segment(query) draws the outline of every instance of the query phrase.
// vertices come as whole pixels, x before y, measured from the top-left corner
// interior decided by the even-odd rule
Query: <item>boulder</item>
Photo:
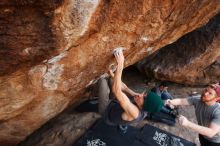
[[[0,145],[8,146],[15,145],[71,104],[81,99],[83,93],[86,86],[94,79],[106,72],[110,64],[115,63],[112,54],[112,50],[119,47],[125,47],[126,66],[130,65],[148,56],[160,48],[175,41],[185,34],[205,24],[214,16],[220,12],[219,0],[198,0],[190,1],[150,0],[146,1],[140,0],[133,1],[129,0],[73,0],[2,0],[0,3],[0,32],[1,36],[0,43],[0,125]]]
[[[217,83],[220,79],[220,64],[219,60],[220,56],[220,28],[219,24],[220,20],[220,14],[218,14],[206,25],[189,33],[178,40],[174,43],[166,46],[161,49],[145,59],[144,59],[138,63],[138,68],[143,72],[150,78],[156,78],[156,79],[172,81],[178,83],[192,85],[204,85],[212,83]]]

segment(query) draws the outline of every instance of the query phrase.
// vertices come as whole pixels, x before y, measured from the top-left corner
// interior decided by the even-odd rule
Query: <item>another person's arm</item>
[[[186,105],[190,105],[190,103],[189,103],[187,98],[179,98],[177,99],[171,99],[173,100],[168,99],[165,103],[167,105],[171,107],[175,106]]]
[[[200,134],[208,137],[211,138],[216,135],[216,134],[220,132],[220,125],[213,123],[211,123],[209,127],[207,127],[201,126],[190,121],[185,117],[181,115],[179,118],[179,121],[180,125],[181,125],[194,131],[198,132]]]
[[[113,81],[113,83],[112,90],[116,97],[116,98],[119,102],[119,103],[124,110],[125,112],[122,116],[123,120],[131,121],[132,120],[138,117],[140,111],[139,111],[138,107],[133,104],[129,99],[122,91],[122,80],[121,82],[122,73],[124,65],[124,57],[122,51],[118,51],[115,53],[115,57],[118,64]]]

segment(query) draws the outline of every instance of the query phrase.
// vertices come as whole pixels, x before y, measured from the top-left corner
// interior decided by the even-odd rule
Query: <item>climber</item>
[[[104,114],[104,117],[107,117],[108,122],[112,124],[116,124],[125,125],[138,122],[142,120],[147,116],[147,112],[143,110],[142,110],[144,105],[143,101],[144,97],[144,93],[137,93],[132,90],[125,85],[121,80],[122,73],[124,65],[124,58],[123,54],[122,49],[119,49],[114,52],[114,54],[117,64],[117,68],[114,75],[112,70],[110,70],[110,75],[113,77],[112,82],[112,91],[115,99],[112,100],[108,106],[107,109]],[[108,99],[108,92],[106,93],[105,91],[110,91],[109,86],[107,82],[109,82],[104,78],[103,78],[99,80],[99,82],[100,88],[104,88],[99,90],[103,91],[103,93],[101,93],[105,96],[100,95],[99,98],[103,98],[103,97]],[[125,94],[127,94],[134,97],[135,104],[130,101],[129,97]],[[158,108],[159,107],[162,102],[158,104]]]
[[[189,105],[193,105],[195,108],[195,113],[197,118],[198,124],[194,123],[190,121],[184,116],[179,116],[178,120],[180,124],[182,126],[195,131],[199,133],[199,138],[201,145],[202,146],[219,146],[220,144],[220,104],[216,102],[219,98],[217,94],[219,94],[220,87],[216,85],[215,87],[211,85],[204,89],[203,93],[202,93],[201,97],[195,96],[196,97],[191,96],[187,98],[175,99],[171,100],[167,100],[167,105],[175,106],[184,105],[184,106]]]
[[[99,79],[98,84],[99,88],[98,91],[100,92],[99,97],[100,98],[99,105],[101,105],[102,112],[102,114],[106,106],[107,108],[104,113],[104,116],[107,122],[107,123],[116,125],[118,124],[124,126],[132,123],[136,123],[142,121],[146,116],[147,118],[148,113],[155,113],[160,111],[164,105],[164,103],[158,95],[150,91],[147,93],[137,93],[133,91],[129,88],[121,81],[122,73],[124,65],[124,58],[123,53],[121,49],[114,51],[114,55],[117,63],[117,68],[114,75],[113,70],[110,70],[110,74],[112,78],[112,91],[114,96],[111,102],[107,101],[109,95],[111,91],[109,87],[108,81],[104,78]],[[131,100],[127,95],[128,95],[132,96]]]
[[[156,111],[151,109],[152,105],[156,104],[158,103],[154,101],[161,101],[161,99],[160,95],[156,94],[159,96],[150,96],[145,102],[146,109],[145,109],[148,113],[147,119],[159,122],[165,123],[172,126],[175,125],[175,119],[178,114],[178,113],[177,109],[172,109],[169,107],[164,105],[159,108],[161,109]],[[129,94],[126,94],[132,96],[128,98],[131,99],[129,100],[134,101],[132,100],[138,98],[139,93],[136,93],[129,88],[122,82],[122,91]],[[110,68],[109,73],[112,79],[114,78],[114,74],[112,70]],[[142,94],[147,97],[145,93],[147,91],[145,90]],[[164,92],[166,88],[166,87],[164,83],[163,85],[164,87]],[[168,93],[169,97],[173,97]],[[167,99],[171,99],[173,98],[169,98]],[[161,85],[162,87],[162,82]],[[152,92],[151,94],[153,94]],[[166,97],[168,97],[167,95]],[[163,101],[165,101],[164,99]]]

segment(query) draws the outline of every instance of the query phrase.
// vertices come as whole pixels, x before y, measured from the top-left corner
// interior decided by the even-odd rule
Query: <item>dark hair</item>
[[[168,86],[168,82],[164,81],[160,83],[159,86],[169,87]]]

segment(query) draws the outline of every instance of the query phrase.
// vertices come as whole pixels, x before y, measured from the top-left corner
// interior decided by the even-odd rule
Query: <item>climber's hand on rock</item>
[[[118,65],[118,67],[122,68],[121,67],[123,68],[124,62],[124,56],[122,50],[123,49],[119,49],[115,51],[114,54],[115,57]]]

